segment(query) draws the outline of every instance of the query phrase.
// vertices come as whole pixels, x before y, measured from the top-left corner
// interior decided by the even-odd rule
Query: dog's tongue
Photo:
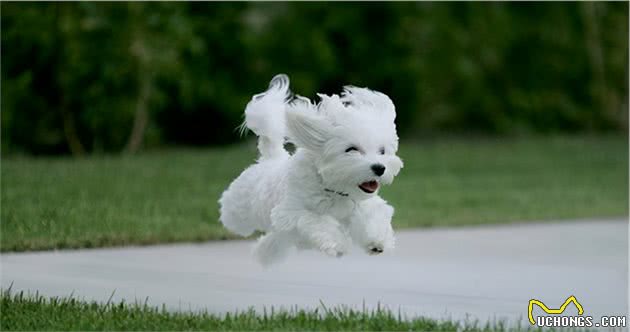
[[[370,181],[360,184],[360,188],[364,191],[368,193],[372,193],[376,191],[377,190],[379,185],[377,181]]]

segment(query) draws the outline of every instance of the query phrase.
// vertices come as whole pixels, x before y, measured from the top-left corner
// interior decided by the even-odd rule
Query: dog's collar
[[[326,188],[323,189],[327,192],[328,192],[337,194],[341,196],[345,197],[349,196],[349,194],[342,192],[336,191]]]

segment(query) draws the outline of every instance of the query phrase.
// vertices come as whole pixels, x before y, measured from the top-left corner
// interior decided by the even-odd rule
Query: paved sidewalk
[[[318,307],[322,301],[327,306],[341,304],[355,307],[383,305],[407,315],[419,315],[438,318],[493,320],[506,319],[527,324],[527,306],[530,298],[536,298],[551,308],[558,308],[569,295],[574,295],[583,306],[585,315],[599,316],[604,314],[625,315],[628,311],[628,221],[622,219],[509,225],[397,231],[398,247],[395,252],[380,256],[368,256],[356,249],[346,257],[333,259],[314,252],[304,252],[293,256],[284,263],[265,270],[258,265],[249,254],[251,241],[237,241],[127,248],[9,254],[1,254],[2,287],[6,288],[13,283],[13,291],[26,290],[49,296],[72,296],[88,300],[107,301],[115,289],[113,300],[139,301],[157,305],[165,304],[173,310],[206,309],[212,312],[225,312],[249,307],[278,306]]]

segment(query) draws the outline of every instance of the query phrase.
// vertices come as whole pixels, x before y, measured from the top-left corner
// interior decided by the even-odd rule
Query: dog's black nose
[[[385,170],[386,169],[384,165],[380,164],[373,164],[371,167],[372,171],[378,176],[382,176],[380,175],[384,174]]]

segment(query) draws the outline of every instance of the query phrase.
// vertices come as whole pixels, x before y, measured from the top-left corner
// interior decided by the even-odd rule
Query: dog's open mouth
[[[378,182],[373,180],[374,181],[370,181],[362,183],[359,186],[360,189],[366,193],[370,194],[375,192],[378,188],[379,187],[379,183]]]

